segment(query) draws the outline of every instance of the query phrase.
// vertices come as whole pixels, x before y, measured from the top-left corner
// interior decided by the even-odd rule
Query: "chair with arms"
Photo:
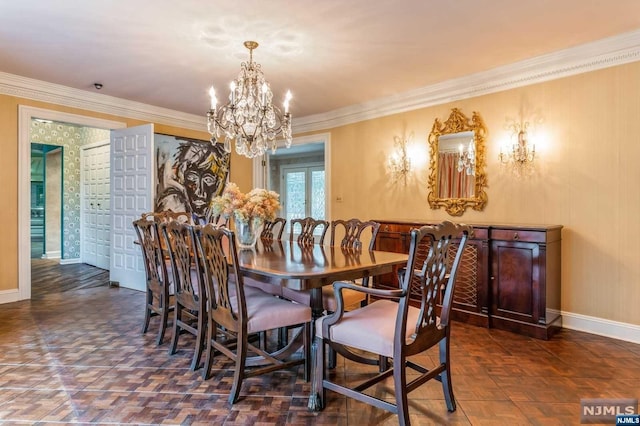
[[[145,312],[142,333],[146,333],[150,323],[151,317],[160,316],[160,323],[158,335],[156,342],[158,346],[162,343],[167,326],[169,313],[173,308],[170,304],[170,295],[172,292],[170,289],[169,276],[163,250],[160,241],[160,236],[158,228],[158,223],[154,220],[149,220],[148,215],[133,222],[133,226],[137,234],[139,243],[141,247],[145,269],[146,281],[146,295]]]
[[[436,226],[425,226],[411,231],[411,242],[407,266],[401,277],[401,289],[387,290],[368,288],[344,282],[337,282],[333,285],[338,305],[335,313],[316,320],[316,334],[313,350],[315,365],[309,408],[313,410],[323,409],[326,400],[327,389],[389,411],[398,415],[400,425],[409,425],[409,415],[407,394],[429,380],[434,378],[442,383],[445,400],[449,411],[455,411],[456,407],[452,387],[449,349],[450,343],[450,314],[457,270],[471,227],[446,221]],[[392,359],[392,367],[354,387],[338,384],[328,379],[325,366],[324,353],[325,346],[330,346],[343,356],[360,363],[377,364],[380,356]],[[363,307],[345,313],[342,294],[345,289],[353,289],[375,296],[376,300]],[[363,393],[367,389],[389,377],[393,377],[395,398],[395,403]],[[429,370],[407,358],[425,351],[435,345],[439,346],[440,364]],[[441,287],[445,288],[440,317],[435,316]],[[410,296],[416,292],[420,297],[420,307],[410,306]],[[414,370],[420,374],[407,383],[407,368]],[[422,265],[418,258],[418,253],[426,248],[428,254]],[[351,349],[373,354],[373,359],[357,353]],[[453,261],[446,258],[455,252]],[[457,244],[457,250],[449,248]]]
[[[202,292],[199,286],[199,281],[195,264],[195,241],[193,235],[193,226],[174,221],[167,223],[161,223],[160,228],[163,238],[168,249],[175,288],[175,303],[174,312],[173,335],[169,350],[170,355],[176,353],[179,337],[183,331],[190,333],[196,337],[195,348],[191,365],[191,370],[198,368],[203,351],[205,327],[205,303]]]
[[[305,379],[308,380],[310,369],[311,311],[310,307],[287,301],[256,289],[249,289],[244,286],[242,274],[238,270],[238,259],[234,233],[227,229],[209,225],[195,229],[199,262],[197,262],[198,268],[202,268],[198,275],[202,277],[206,296],[207,329],[205,358],[203,376],[208,378],[214,354],[221,353],[235,361],[234,379],[229,398],[231,405],[238,400],[243,379],[297,365],[304,364]],[[293,339],[286,347],[269,353],[267,349],[255,346],[248,340],[251,334],[291,326],[302,327],[303,356],[294,355],[297,350],[298,339]]]

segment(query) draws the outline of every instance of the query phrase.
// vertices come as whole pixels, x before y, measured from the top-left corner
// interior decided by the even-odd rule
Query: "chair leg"
[[[393,358],[393,369],[394,367],[393,376],[395,389],[396,403],[398,414],[399,425],[404,426],[410,424],[408,405],[407,391],[406,372],[405,367],[406,361],[403,357]]]
[[[439,346],[440,362],[446,366],[445,370],[440,375],[444,395],[448,411],[453,413],[456,409],[456,405],[452,387],[450,364],[449,345],[449,338],[445,338],[440,341]]]
[[[206,380],[210,378],[210,372],[213,362],[214,355],[213,340],[216,338],[217,328],[216,324],[209,318],[207,325],[206,340],[206,347],[204,355],[205,356],[202,374],[202,378]]]
[[[198,311],[197,326],[197,331],[196,336],[195,349],[191,365],[191,371],[195,371],[199,367],[204,347],[206,331],[206,323],[204,320],[204,312],[201,310]]]
[[[325,346],[322,338],[316,336],[313,342],[311,350],[311,356],[313,363],[314,372],[311,387],[311,391],[308,403],[308,409],[311,411],[319,411],[324,408],[325,390],[323,386],[323,382],[325,378],[324,357]]]
[[[162,294],[160,302],[161,306],[160,323],[160,327],[157,340],[157,345],[161,345],[163,343],[164,337],[168,322],[169,309],[168,308],[169,302],[168,297]]]
[[[178,343],[179,331],[179,322],[181,322],[181,318],[182,308],[176,300],[174,311],[174,320],[172,332],[173,332],[172,337],[171,343],[169,349],[169,354],[172,355],[176,353]]]
[[[150,323],[151,311],[149,307],[149,304],[151,304],[153,299],[151,292],[149,289],[147,289],[146,296],[145,313],[142,330],[142,334],[145,334],[147,331]]]
[[[228,400],[230,404],[234,404],[238,400],[244,375],[244,371],[247,354],[247,341],[246,331],[241,331],[238,335],[235,370],[232,388]]]
[[[329,346],[328,349],[328,366],[326,366],[330,369],[335,369],[337,364],[337,355],[335,350]]]
[[[311,323],[309,322],[303,326],[304,328],[303,344],[304,362],[304,378],[305,382],[309,383],[311,376],[311,369],[315,367],[312,362],[312,334]]]

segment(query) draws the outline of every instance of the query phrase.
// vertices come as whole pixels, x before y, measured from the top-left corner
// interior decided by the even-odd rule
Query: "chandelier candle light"
[[[237,79],[230,83],[229,103],[218,108],[216,95],[213,86],[209,90],[211,105],[207,115],[208,130],[212,137],[213,144],[224,135],[224,147],[227,152],[231,152],[231,140],[235,140],[235,149],[238,154],[251,158],[263,155],[269,147],[275,153],[277,146],[276,137],[281,134],[287,148],[292,144],[291,121],[291,115],[289,111],[289,104],[292,97],[291,92],[287,91],[284,101],[284,113],[276,106],[272,104],[273,95],[261,69],[261,65],[253,62],[252,53],[259,45],[254,41],[247,41],[243,44],[249,51],[249,61],[241,63],[241,69]]]

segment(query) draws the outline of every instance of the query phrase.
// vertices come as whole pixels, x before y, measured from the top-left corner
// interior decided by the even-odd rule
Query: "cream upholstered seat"
[[[242,383],[244,378],[304,364],[305,378],[309,377],[310,363],[311,311],[310,307],[291,302],[254,288],[250,292],[243,282],[243,278],[238,269],[238,259],[234,233],[226,228],[219,228],[209,225],[195,229],[198,258],[197,267],[202,269],[199,274],[204,285],[207,317],[207,329],[205,359],[203,377],[208,378],[214,354],[220,353],[235,361],[233,384],[228,401],[233,404],[238,400]],[[299,333],[286,347],[270,352],[265,348],[254,346],[249,340],[249,335],[283,327],[298,327]],[[301,338],[303,342],[302,356],[295,354]]]
[[[372,289],[344,282],[333,283],[338,306],[336,312],[316,320],[314,350],[314,379],[309,405],[310,409],[322,409],[326,398],[325,390],[327,389],[397,414],[401,425],[409,425],[408,393],[429,380],[434,378],[441,382],[447,407],[450,412],[456,409],[452,386],[449,349],[450,343],[450,325],[449,318],[458,267],[471,227],[446,221],[439,225],[422,227],[411,231],[411,243],[408,262],[402,278],[401,288],[394,290]],[[361,383],[350,383],[351,387],[331,380],[326,373],[325,354],[326,345],[353,361],[366,364],[380,365],[382,359],[392,358],[392,367]],[[345,313],[342,293],[346,289],[364,292],[378,299],[364,307]],[[436,345],[440,348],[439,365],[430,370],[407,358],[419,354]],[[386,400],[383,395],[373,396],[369,388],[389,377],[393,377],[395,403]],[[414,307],[409,304],[412,293],[420,295],[420,307]],[[440,317],[436,316],[441,290],[444,286]],[[423,262],[418,261],[418,253],[426,249],[427,255]],[[418,375],[407,376],[407,368],[414,370]],[[455,254],[453,261],[447,259],[450,252]]]

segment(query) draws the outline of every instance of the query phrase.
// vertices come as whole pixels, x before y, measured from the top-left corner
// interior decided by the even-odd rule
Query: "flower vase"
[[[235,220],[237,246],[241,249],[250,249],[254,248],[256,243],[259,229],[261,224],[261,220],[257,218],[251,218],[247,220]]]

